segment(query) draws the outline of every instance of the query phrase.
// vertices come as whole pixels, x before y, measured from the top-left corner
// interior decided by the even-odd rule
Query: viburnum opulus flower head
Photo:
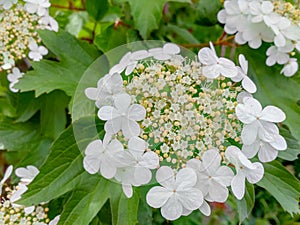
[[[290,58],[290,56],[294,55],[294,50],[298,50],[298,44],[300,40],[300,11],[299,7],[289,2],[282,0],[264,0],[266,1],[256,0],[247,1],[243,0],[226,0],[224,3],[224,8],[218,14],[218,20],[223,23],[225,32],[235,35],[235,41],[239,44],[243,44],[247,43],[252,48],[256,49],[260,47],[263,42],[273,43],[266,52],[267,56],[266,63],[269,67],[277,63],[285,66],[281,71],[287,77],[294,75],[298,69],[297,58]]]
[[[121,183],[125,196],[130,197],[134,194],[133,188],[148,184],[150,181],[159,183],[147,193],[147,203],[154,208],[161,208],[161,213],[166,219],[173,220],[188,214],[197,209],[205,215],[210,215],[209,202],[226,202],[230,188],[238,199],[243,198],[245,191],[245,182],[255,183],[262,179],[264,171],[261,163],[253,163],[246,157],[253,158],[257,153],[262,162],[273,160],[277,152],[286,148],[284,139],[280,135],[275,123],[284,121],[285,115],[279,108],[273,106],[261,107],[259,102],[250,95],[256,91],[256,86],[247,75],[248,63],[244,55],[239,56],[239,66],[229,59],[218,56],[212,44],[207,48],[201,49],[198,54],[188,58],[181,54],[181,48],[174,44],[168,43],[160,47],[131,51],[120,57],[120,62],[112,66],[94,87],[87,87],[84,92],[89,99],[95,101],[97,117],[104,122],[105,137],[103,141],[98,139],[90,143],[85,150],[83,167],[91,174],[99,172],[102,176]],[[261,147],[249,150],[249,144]],[[118,143],[112,148],[109,144],[105,145],[104,141],[108,143]],[[153,177],[151,170],[157,171]],[[237,147],[243,146],[242,151]]]

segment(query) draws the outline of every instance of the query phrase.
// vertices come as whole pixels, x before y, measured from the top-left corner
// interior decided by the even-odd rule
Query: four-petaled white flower
[[[131,104],[131,97],[127,94],[120,94],[114,99],[114,103],[115,107],[111,106],[104,106],[99,109],[98,113],[98,117],[102,120],[107,121],[105,124],[105,131],[110,134],[115,134],[119,131],[122,130],[123,135],[127,138],[133,137],[134,136],[138,136],[140,132],[140,125],[135,121],[140,121],[144,119],[146,114],[146,111],[144,107],[138,104]]]
[[[257,162],[253,163],[247,159],[247,157],[243,154],[241,150],[235,146],[230,146],[226,149],[225,154],[225,156],[229,161],[231,163],[235,166],[236,171],[236,175],[233,178],[231,182],[231,188],[233,193],[236,197],[237,199],[241,200],[243,197],[245,193],[245,179],[247,179],[249,183],[254,184],[260,181],[262,178],[264,174],[264,168],[261,163]]]
[[[161,60],[166,60],[170,59],[180,53],[180,48],[175,44],[171,43],[167,43],[161,48],[157,48],[149,49],[149,53],[154,59]]]
[[[2,193],[2,189],[3,185],[6,181],[11,175],[12,173],[13,167],[11,164],[6,170],[2,179],[0,182],[0,196]]]
[[[26,2],[25,7],[26,11],[30,13],[36,13],[40,16],[42,16],[47,15],[48,11],[48,7],[49,8],[51,4],[50,4],[49,0],[23,0]]]
[[[16,169],[15,173],[20,179],[21,177],[20,181],[24,184],[27,185],[32,182],[37,175],[38,175],[39,171],[35,166],[30,165],[25,168],[21,167]]]
[[[245,97],[242,104],[238,104],[236,108],[236,114],[239,120],[244,123],[244,125],[241,136],[243,144],[250,145],[255,142],[258,135],[261,139],[265,141],[270,142],[270,135],[272,138],[272,134],[277,133],[277,129],[278,129],[274,123],[281,122],[285,120],[285,115],[283,111],[277,107],[273,106],[266,106],[263,110],[259,101],[253,98]]]
[[[117,163],[114,158],[117,153],[123,151],[123,146],[120,141],[114,139],[110,141],[106,137],[103,142],[100,140],[96,140],[90,143],[87,147],[85,151],[85,156],[83,161],[83,165],[86,171],[91,174],[96,174],[94,173],[100,172],[102,176],[108,179],[112,178],[116,174],[117,168]]]
[[[3,8],[3,9],[7,10],[11,8],[12,6],[18,2],[18,0],[0,0],[0,4]]]
[[[114,66],[110,69],[109,74],[120,73],[122,73],[125,69],[125,75],[128,75],[132,73],[136,66],[138,62],[138,60],[141,60],[146,58],[150,56],[149,55],[148,51],[144,50],[138,50],[140,51],[130,52],[129,52],[122,57],[119,63]]]
[[[166,166],[161,166],[163,167],[159,168],[156,174],[156,179],[161,186],[156,186],[150,189],[146,197],[147,203],[152,207],[157,208],[161,208],[161,213],[163,217],[169,220],[176,220],[187,211],[191,211],[197,209],[202,205],[203,201],[203,196],[201,191],[197,188],[195,188],[197,181],[197,176],[193,169],[189,168],[184,168],[180,170],[175,177],[174,172],[171,168]]]
[[[234,175],[231,169],[226,166],[220,166],[221,158],[220,153],[216,149],[212,149],[207,151],[203,154],[202,161],[196,159],[192,159],[187,162],[187,167],[194,169],[197,175],[197,183],[196,187],[200,189],[203,194],[205,199],[211,202],[225,202],[228,197],[228,191],[227,186],[230,186],[230,183]]]
[[[231,78],[233,82],[238,82],[242,81],[242,83],[241,83],[243,88],[250,93],[255,93],[257,89],[256,86],[252,80],[247,76],[248,70],[248,62],[245,58],[243,54],[239,55],[239,62],[241,67],[238,67],[238,72],[237,76]]]
[[[199,60],[203,65],[203,75],[207,77],[208,78],[213,79],[218,77],[222,75],[229,78],[235,77],[237,75],[238,71],[234,63],[230,60],[222,57],[218,58],[215,51],[214,47],[210,41],[210,48],[203,48],[199,51],[198,56]]]
[[[118,73],[111,74],[113,75],[108,74],[99,80],[97,84],[97,88],[94,88],[90,87],[85,90],[85,93],[88,98],[95,101],[96,106],[99,108],[105,105],[112,105],[113,103],[114,98],[119,94],[124,93],[123,86],[123,80],[120,74]]]
[[[146,184],[151,180],[152,176],[150,169],[156,169],[159,165],[159,159],[157,154],[151,151],[145,153],[145,151],[148,146],[147,142],[137,137],[133,137],[129,139],[128,145],[128,149],[121,152],[116,156],[116,160],[119,168],[115,176],[116,180],[122,183],[122,187],[124,192],[127,197],[131,197],[133,193],[132,186],[138,186]]]
[[[12,92],[18,92],[19,90],[14,88],[14,85],[19,82],[19,80],[22,76],[23,78],[24,73],[20,72],[21,71],[17,68],[15,67],[12,69],[12,73],[9,73],[7,77],[10,82],[9,87]]]
[[[32,59],[34,61],[39,61],[44,57],[42,56],[48,54],[48,49],[43,46],[38,46],[36,42],[35,41],[31,41],[29,44],[29,47],[30,51],[28,55],[30,59]]]

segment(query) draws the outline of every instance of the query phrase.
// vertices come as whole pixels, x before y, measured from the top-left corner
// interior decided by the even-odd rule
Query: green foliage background
[[[24,195],[20,203],[26,205],[36,204],[49,201],[50,218],[61,212],[60,225],[80,224],[78,225],[99,224],[129,225],[172,224],[176,225],[195,224],[256,224],[260,225],[271,224],[300,224],[299,207],[300,186],[299,182],[300,164],[298,156],[300,152],[300,73],[289,79],[280,74],[280,67],[265,67],[265,54],[268,44],[264,44],[259,50],[253,50],[245,46],[237,46],[229,39],[221,39],[224,30],[215,17],[223,4],[217,0],[81,0],[52,0],[51,13],[60,24],[60,32],[40,31],[39,33],[45,46],[51,51],[47,58],[39,62],[32,62],[32,66],[26,74],[15,87],[20,89],[21,93],[14,94],[8,91],[8,82],[3,71],[1,75],[0,100],[0,145],[7,163],[17,167],[31,164],[39,167],[41,172],[29,187],[29,191]],[[187,217],[183,217],[173,222],[164,221],[158,210],[152,209],[145,203],[145,195],[150,186],[135,189],[132,199],[125,198],[119,185],[106,180],[99,175],[89,175],[83,168],[81,151],[89,142],[103,135],[103,123],[95,119],[92,102],[76,98],[77,86],[83,75],[91,78],[100,69],[96,59],[106,52],[120,45],[140,40],[162,40],[176,43],[196,52],[202,47],[207,46],[209,41],[213,41],[216,46],[222,45],[226,46],[226,54],[236,61],[238,53],[243,53],[249,61],[249,74],[259,88],[255,97],[265,105],[271,104],[282,108],[288,117],[279,130],[288,142],[288,150],[281,153],[278,160],[265,164],[266,175],[255,187],[247,183],[247,193],[240,202],[231,198],[224,204],[212,204],[213,212],[211,218],[206,218],[196,211]],[[74,137],[74,130],[81,130],[79,136]],[[97,80],[90,80],[90,85],[95,86]],[[93,127],[96,120],[97,132]]]

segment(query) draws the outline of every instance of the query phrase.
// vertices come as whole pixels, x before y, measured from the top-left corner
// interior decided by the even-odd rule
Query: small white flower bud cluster
[[[150,144],[149,148],[160,156],[160,161],[165,160],[177,165],[179,169],[191,158],[200,158],[206,150],[214,148],[219,149],[221,153],[225,150],[225,146],[229,145],[229,139],[240,142],[240,135],[242,127],[240,122],[235,115],[236,98],[238,94],[242,89],[239,85],[235,85],[229,80],[222,76],[212,80],[207,78],[201,74],[201,65],[198,61],[191,64],[184,61],[180,62],[167,61],[162,63],[153,61],[147,65],[139,64],[133,72],[133,76],[125,87],[126,92],[136,97],[137,102],[145,107],[147,113],[145,118],[142,123],[143,130],[141,136],[144,139]]]
[[[11,69],[15,67],[17,61],[26,58],[27,56],[34,61],[38,61],[42,59],[43,55],[47,55],[48,51],[44,46],[38,46],[41,40],[37,32],[38,29],[46,29],[58,31],[58,23],[48,14],[48,8],[50,4],[48,0],[42,1],[38,0],[34,1],[23,0],[25,1],[4,1],[0,2],[0,65],[1,69],[11,71]],[[18,79],[14,79],[10,88],[15,92],[18,91],[12,87],[16,82],[17,84]]]
[[[32,182],[32,181],[39,172],[37,168],[33,166],[28,166],[25,168],[16,168],[15,174],[20,178],[20,182],[15,186],[11,187],[6,181],[10,176],[13,170],[13,166],[9,166],[6,171],[3,178],[0,182],[1,199],[0,202],[0,224],[15,225],[19,224],[20,225],[56,225],[59,219],[58,215],[54,220],[50,221],[48,217],[48,213],[49,209],[46,205],[42,205],[26,207],[21,205],[16,204],[15,201],[20,200],[21,196],[27,189],[27,185]],[[2,192],[3,186],[4,188],[4,192]]]
[[[296,53],[293,51],[300,51],[300,9],[289,2],[281,0],[254,0],[250,1],[244,0],[226,0],[224,3],[224,9],[219,12],[218,19],[221,23],[225,24],[224,29],[228,34],[235,34],[235,41],[239,44],[243,44],[247,43],[252,48],[256,49],[260,47],[263,41],[265,42],[275,44],[268,48],[266,54],[267,56],[266,65],[271,66],[277,63],[284,66],[281,72],[288,77],[293,76],[298,70],[298,63],[296,58],[290,58]]]

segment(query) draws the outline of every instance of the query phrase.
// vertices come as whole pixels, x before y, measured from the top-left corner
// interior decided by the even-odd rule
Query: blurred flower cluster
[[[252,48],[256,49],[260,47],[263,41],[272,44],[268,49],[266,53],[267,56],[266,65],[271,66],[276,64],[284,65],[281,71],[287,77],[293,76],[298,70],[298,64],[297,59],[291,57],[296,53],[293,51],[300,51],[300,9],[289,2],[281,0],[273,0],[269,1],[263,0],[254,0],[250,1],[244,0],[226,0],[224,3],[224,9],[219,12],[218,19],[221,23],[225,24],[224,29],[228,34],[235,34],[235,41],[239,44],[243,44],[247,43]]]
[[[55,31],[58,31],[58,23],[49,14],[48,9],[50,6],[49,0],[26,0],[22,1],[14,0],[7,0],[3,1],[0,1],[0,55],[0,63],[1,69],[9,71],[8,79],[11,83],[9,88],[14,92],[19,91],[13,87],[23,75],[16,66],[17,61],[27,57],[34,61],[39,61],[49,52],[45,47],[40,45],[41,40],[37,31],[40,29],[47,29]]]

